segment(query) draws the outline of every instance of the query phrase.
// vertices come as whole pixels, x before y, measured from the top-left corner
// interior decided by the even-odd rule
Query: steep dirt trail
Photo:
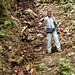
[[[75,65],[74,63],[75,61],[74,59],[75,53],[74,49],[71,48],[75,45],[74,44],[73,42],[75,38],[74,35],[74,31],[72,31],[73,29],[72,24],[71,26],[73,18],[71,18],[71,21],[66,15],[70,12],[66,13],[65,14],[64,9],[61,5],[53,3],[44,3],[46,4],[31,2],[32,1],[27,1],[21,0],[19,3],[17,10],[17,11],[12,13],[13,16],[18,18],[20,20],[21,24],[22,25],[17,25],[21,28],[19,28],[19,33],[18,30],[16,34],[19,35],[15,38],[17,39],[17,37],[19,37],[17,41],[19,40],[19,43],[16,45],[18,45],[20,49],[14,50],[13,49],[13,53],[10,55],[9,53],[10,59],[14,60],[15,57],[19,56],[23,58],[24,60],[23,62],[19,64],[19,65],[13,62],[12,63],[12,64],[8,65],[9,69],[8,68],[7,73],[11,74],[15,74],[16,75],[18,71],[19,74],[30,75],[30,73],[35,73],[31,75],[57,75],[58,70],[59,72],[60,63],[59,65],[60,61],[59,61],[62,57],[63,58],[69,59],[73,64],[73,68]],[[52,38],[52,52],[49,56],[45,51],[47,48],[47,36],[45,34],[45,29],[46,25],[44,24],[44,20],[43,20],[46,15],[48,10],[51,10],[53,15],[51,16],[54,16],[56,20],[58,26],[59,32],[60,30],[59,38],[62,48],[62,52],[57,52],[57,49],[56,49],[54,40]],[[32,12],[31,15],[27,12],[24,11],[30,9],[38,16],[35,17]],[[39,64],[43,64],[44,65],[44,69],[42,70],[39,69]],[[23,34],[21,34],[21,30],[22,31],[24,27],[28,27],[23,31]],[[13,40],[15,36],[16,35],[14,35]],[[11,69],[9,66],[11,65]],[[71,14],[73,15],[72,12]],[[12,72],[11,70],[12,68]],[[10,40],[11,42],[11,39]],[[57,60],[58,59],[58,62]]]
[[[50,73],[54,75],[56,75],[57,71],[59,71],[59,61],[56,60],[59,59],[63,57],[65,58],[69,58],[69,57],[70,56],[66,57],[67,55],[73,53],[71,52],[75,53],[72,49],[72,38],[73,36],[68,35],[69,31],[72,27],[69,25],[72,23],[68,18],[66,19],[64,18],[66,17],[64,17],[66,13],[65,12],[63,16],[62,13],[59,12],[60,11],[62,12],[64,9],[60,6],[62,5],[54,4],[39,4],[39,6],[32,10],[38,15],[38,17],[34,19],[28,18],[30,17],[26,18],[24,17],[24,19],[23,19],[22,15],[23,17],[24,15],[25,14],[21,15],[20,19],[22,22],[23,24],[24,20],[28,20],[31,22],[33,22],[34,28],[34,29],[33,28],[33,26],[27,29],[32,29],[33,29],[33,31],[31,32],[33,33],[29,32],[28,31],[27,36],[28,34],[29,33],[30,35],[33,35],[34,40],[30,42],[30,40],[26,41],[25,41],[27,39],[22,39],[25,47],[25,44],[29,49],[28,48],[28,52],[30,48],[31,50],[32,51],[34,55],[38,57],[35,61],[34,63],[35,66],[34,66],[36,69],[35,65],[36,66],[40,64],[38,64],[36,65],[35,62],[38,61],[39,63],[43,63],[45,68],[44,69],[43,71],[37,70],[39,73],[39,75],[50,75]],[[62,48],[62,52],[58,53],[57,51],[54,43],[56,43],[52,40],[53,47],[52,50],[53,53],[49,55],[45,54],[45,50],[47,47],[47,42],[46,38],[48,38],[44,35],[45,29],[44,31],[45,26],[43,20],[41,21],[42,25],[40,27],[38,24],[40,20],[41,19],[47,16],[46,15],[46,14],[48,10],[51,10],[53,12],[53,16],[54,16],[58,25],[59,31],[60,31],[59,38]],[[71,35],[75,33],[73,32],[71,32]],[[35,36],[39,34],[42,36]],[[38,44],[37,43],[37,42],[42,42]],[[37,44],[35,47],[34,44]],[[74,57],[74,54],[73,57],[71,57],[70,59]],[[22,25],[25,26],[25,24]],[[64,25],[68,24],[67,25],[67,26]],[[28,43],[26,44],[25,42],[26,42]],[[61,25],[60,23],[61,21]],[[23,7],[24,9],[24,6]],[[70,26],[70,29],[69,27]]]
[[[32,42],[28,41],[29,44],[27,44],[27,46],[30,45],[33,47],[30,48],[34,55],[38,57],[35,61],[34,63],[34,67],[37,68],[38,65],[42,63],[44,66],[44,70],[40,71],[38,68],[37,70],[39,74],[40,75],[48,75],[53,74],[51,75],[56,75],[59,70],[60,62],[59,64],[59,60],[58,62],[57,59],[60,60],[61,58],[65,58],[70,60],[70,62],[74,62],[74,61],[73,60],[75,55],[73,55],[71,54],[73,53],[75,54],[75,52],[72,48],[72,42],[73,44],[72,39],[74,36],[74,32],[71,32],[70,36],[69,34],[68,36],[69,30],[73,27],[69,25],[72,23],[68,18],[66,20],[64,16],[65,14],[65,12],[63,16],[62,13],[58,12],[61,11],[61,12],[65,9],[61,8],[61,5],[55,4],[40,4],[39,6],[34,9],[35,13],[39,16],[38,17],[32,20],[28,19],[26,20],[29,20],[35,23],[33,23],[34,25],[34,29],[36,30],[32,30],[34,31],[30,34],[34,36],[33,38],[37,38],[34,40],[34,42],[38,43],[37,42],[42,42],[42,46],[41,43],[39,43],[40,44],[34,47],[33,45],[33,41],[30,41]],[[54,43],[55,43],[54,41],[52,42],[53,46],[52,51],[53,53],[49,55],[45,54],[45,50],[47,47],[47,42],[46,38],[48,38],[44,35],[45,29],[44,31],[45,26],[42,20],[41,23],[43,23],[40,27],[38,24],[40,19],[44,18],[45,16],[46,18],[46,14],[48,10],[51,10],[53,12],[53,16],[54,16],[58,25],[59,31],[60,31],[59,38],[62,48],[62,52],[58,53],[60,52],[57,52],[56,48]],[[42,35],[37,37],[35,36],[39,34],[43,34],[43,37],[41,37]],[[75,66],[75,64],[73,63],[73,66]],[[36,65],[36,61],[38,62]],[[23,19],[22,22],[24,21]],[[38,49],[41,48],[40,50]],[[61,21],[61,25],[60,23]],[[70,55],[70,59],[69,57]],[[36,33],[33,33],[34,32]]]
[[[75,14],[75,7],[70,11],[65,12],[65,7],[63,7],[63,4],[52,3],[48,3],[42,4],[43,3],[34,2],[30,0],[19,0],[18,8],[17,6],[15,12],[9,12],[8,14],[12,16],[8,17],[12,23],[11,25],[5,26],[3,21],[2,20],[3,28],[4,28],[6,32],[6,36],[2,39],[2,42],[0,42],[1,45],[0,48],[1,49],[0,52],[1,59],[0,64],[0,72],[3,72],[3,75],[18,75],[16,74],[23,75],[31,75],[29,74],[36,75],[57,75],[57,73],[59,70],[60,65],[60,61],[58,61],[62,58],[69,59],[73,66],[74,68],[75,66],[75,50],[74,52],[75,46],[75,33],[74,35],[75,28],[75,20],[74,22]],[[45,29],[46,25],[44,24],[44,20],[43,20],[46,15],[48,10],[51,10],[53,15],[51,16],[54,16],[56,20],[58,26],[59,32],[60,30],[59,38],[62,48],[62,52],[57,52],[55,45],[55,43],[53,39],[52,40],[52,52],[49,56],[45,51],[47,50],[47,36],[45,34]],[[42,71],[41,69],[40,71],[39,64],[43,64],[44,67]],[[14,20],[18,23],[14,23],[13,21]],[[30,11],[30,13],[25,11]],[[25,28],[24,32],[23,30],[24,28]],[[8,20],[7,18],[6,20]],[[23,33],[21,32],[23,31]]]

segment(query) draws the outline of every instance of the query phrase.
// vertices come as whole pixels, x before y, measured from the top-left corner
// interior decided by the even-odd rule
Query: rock
[[[44,23],[40,22],[37,24],[41,27],[43,24]]]
[[[24,13],[28,12],[32,18],[38,17],[36,16],[38,15],[34,13],[33,10],[31,10],[30,8],[26,10],[24,10]]]
[[[9,49],[12,49],[12,46],[9,46]]]
[[[75,55],[75,53],[73,52],[72,52],[67,55],[70,56],[71,56]]]
[[[42,47],[40,47],[33,50],[37,52],[42,50]]]
[[[51,71],[51,68],[48,68],[49,71]]]
[[[25,50],[22,52],[26,53],[28,51]]]
[[[74,13],[75,11],[75,10],[71,10],[71,13]]]
[[[21,56],[24,57],[24,55]]]
[[[28,39],[26,40],[31,40],[33,37],[34,36],[28,35]]]
[[[27,71],[30,70],[30,65],[27,65],[26,68]]]
[[[17,70],[14,71],[17,73]]]
[[[43,38],[44,36],[44,35],[40,33],[41,34],[37,34],[37,37],[39,37]]]
[[[11,62],[17,62],[15,63],[19,64],[23,61],[23,57],[19,56],[16,56],[15,58],[10,61]]]

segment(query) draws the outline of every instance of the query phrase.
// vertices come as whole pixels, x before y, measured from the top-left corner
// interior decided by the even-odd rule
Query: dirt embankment
[[[33,2],[29,0],[25,1],[23,0],[19,0],[17,5],[15,5],[17,4],[13,5],[13,2],[10,0],[10,3],[8,8],[4,7],[4,9],[8,9],[7,14],[4,15],[0,17],[5,19],[0,19],[1,21],[1,28],[3,28],[5,32],[5,36],[1,36],[0,47],[0,56],[1,56],[0,60],[1,65],[0,66],[0,72],[6,74],[25,74],[27,75],[32,74],[32,75],[36,73],[36,74],[41,75],[45,75],[43,74],[49,73],[46,75],[49,75],[50,73],[49,74],[50,70],[52,75],[53,74],[54,75],[54,71],[56,75],[57,71],[59,71],[60,64],[58,60],[57,62],[57,59],[61,59],[63,57],[68,59],[73,63],[73,67],[74,66],[74,62],[72,62],[72,60],[74,59],[74,55],[75,43],[74,42],[75,38],[74,31],[75,29],[74,16],[73,16],[75,12],[74,9],[75,9],[73,5],[73,10],[72,8],[71,13],[69,9],[66,13],[65,10],[67,8],[63,7],[62,8],[62,3],[61,5],[53,3],[49,4],[45,3],[46,4],[41,4],[37,2]],[[54,42],[55,41],[52,41],[53,47],[53,52],[52,54],[48,56],[45,53],[45,51],[47,47],[47,43],[44,27],[45,29],[45,25],[43,21],[44,17],[46,16],[47,10],[51,9],[53,13],[53,17],[54,15],[57,22],[59,30],[60,31],[59,38],[62,47],[62,51],[64,52],[56,53],[54,52],[57,52],[56,49]],[[43,63],[45,68],[44,67],[43,71],[40,71],[39,68],[38,69],[40,63]],[[11,9],[14,5],[15,6],[14,11],[14,13]],[[37,72],[38,70],[39,74]],[[10,5],[12,4],[13,6]],[[45,54],[45,55],[41,55],[44,54]],[[73,58],[73,59],[72,59],[69,58]],[[71,17],[72,16],[74,17]],[[69,57],[66,57],[67,56]]]

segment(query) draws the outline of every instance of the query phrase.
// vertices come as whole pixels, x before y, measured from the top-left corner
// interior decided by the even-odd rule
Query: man
[[[56,46],[58,51],[61,51],[61,48],[60,43],[58,37],[57,30],[58,32],[57,25],[54,24],[55,20],[55,18],[51,16],[51,11],[48,11],[47,13],[47,17],[44,18],[45,24],[46,22],[46,30],[47,28],[47,27],[54,28],[56,29],[51,33],[47,33],[47,46],[48,54],[51,53],[51,48],[52,48],[51,44],[52,36],[53,36]]]

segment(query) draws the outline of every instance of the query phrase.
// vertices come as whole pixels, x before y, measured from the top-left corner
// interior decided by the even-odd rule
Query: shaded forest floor
[[[17,9],[18,10],[14,12],[10,12],[13,18],[9,17],[11,22],[13,19],[17,21],[17,23],[12,23],[12,24],[7,26],[3,26],[4,30],[5,28],[6,34],[4,38],[3,37],[0,43],[1,44],[0,49],[0,57],[1,55],[0,62],[0,72],[3,72],[4,75],[14,75],[12,74],[19,75],[38,75],[58,75],[56,74],[60,72],[60,59],[65,58],[66,61],[68,59],[71,64],[72,62],[72,69],[75,70],[75,33],[74,35],[75,29],[75,11],[75,4],[73,4],[73,6],[72,10],[69,10],[69,7],[67,11],[65,7],[63,7],[63,4],[58,4],[52,3],[48,4],[48,3],[43,4],[35,2],[30,2],[32,3],[25,1],[21,1],[18,6]],[[48,56],[46,52],[47,46],[47,36],[45,34],[45,27],[46,27],[43,20],[46,16],[47,12],[49,9],[52,10],[54,16],[58,25],[59,31],[60,31],[59,38],[62,48],[62,52],[57,52],[57,49],[56,49],[54,40],[52,38],[52,44],[53,48],[52,49],[52,53],[49,55]],[[39,64],[43,64],[44,68],[41,70],[40,71]],[[3,25],[3,22],[0,24]]]

